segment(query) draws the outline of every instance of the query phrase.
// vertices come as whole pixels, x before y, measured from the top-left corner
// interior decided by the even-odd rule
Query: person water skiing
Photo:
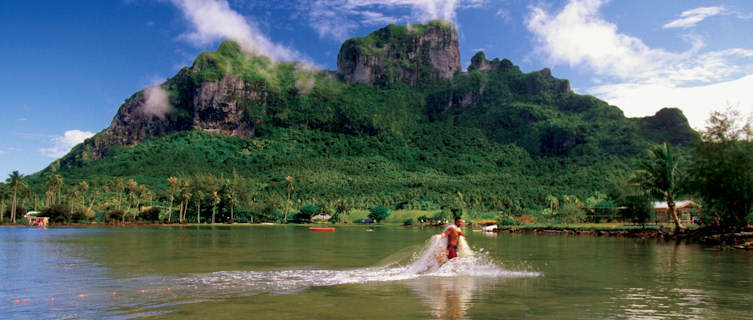
[[[462,228],[463,221],[460,217],[456,217],[454,224],[449,226],[442,234],[441,238],[447,237],[447,256],[448,260],[452,259],[457,257],[457,249],[459,241],[459,237],[463,235],[461,228]]]

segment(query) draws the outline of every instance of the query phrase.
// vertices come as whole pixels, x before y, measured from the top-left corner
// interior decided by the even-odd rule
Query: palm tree
[[[285,211],[284,220],[287,221],[287,218],[289,210],[290,200],[292,192],[294,188],[294,178],[291,176],[286,176],[285,180],[286,182],[286,188],[288,192],[287,200],[285,204]]]
[[[53,177],[55,188],[56,186],[57,191],[57,195],[56,197],[58,202],[62,203],[62,193],[63,179],[59,174],[55,174]]]
[[[204,195],[202,191],[198,189],[196,190],[197,210],[196,209],[197,217],[197,223],[201,224],[200,223],[200,209],[201,201]]]
[[[680,160],[674,153],[668,144],[664,144],[656,146],[648,150],[649,158],[644,160],[639,163],[639,168],[636,172],[634,179],[643,190],[647,191],[650,196],[667,202],[668,212],[673,216],[677,232],[683,227],[675,210],[675,201],[681,194],[681,190],[684,174],[680,167]]]
[[[44,184],[46,191],[45,193],[46,197],[46,201],[45,206],[47,207],[51,206],[55,203],[54,199],[55,195],[55,181],[53,177],[54,176],[48,176]]]
[[[190,202],[192,195],[191,193],[186,191],[187,192],[184,192],[182,196],[183,200],[181,204],[181,212],[179,218],[180,224],[184,223],[186,213],[187,213],[188,206]]]
[[[78,185],[78,189],[80,190],[81,194],[81,210],[82,212],[86,212],[86,204],[85,206],[86,200],[86,195],[88,191],[89,187],[89,184],[85,181],[81,181]]]
[[[169,196],[170,204],[168,212],[168,224],[171,220],[172,209],[174,198],[178,191],[178,180],[176,177],[172,176],[167,179],[169,186]]]
[[[220,203],[220,198],[217,191],[213,191],[215,192],[212,192],[213,205],[212,210],[212,218],[211,223],[214,224],[215,222],[215,214],[217,205]]]
[[[17,196],[18,190],[23,184],[23,179],[25,177],[16,170],[11,173],[6,181],[10,187],[13,191],[13,198],[11,204],[11,214],[10,218],[12,223],[15,223],[15,217],[17,206]]]

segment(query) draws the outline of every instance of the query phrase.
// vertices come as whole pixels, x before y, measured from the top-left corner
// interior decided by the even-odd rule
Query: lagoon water
[[[616,318],[649,319],[750,319],[753,315],[753,253],[651,240],[553,235],[487,235],[465,228],[473,255],[438,267],[426,261],[431,237],[442,229],[388,226],[341,226],[334,232],[312,232],[301,226],[233,226],[51,228],[47,230],[0,226],[0,319],[110,318],[283,319],[517,319],[528,318],[593,319]]]

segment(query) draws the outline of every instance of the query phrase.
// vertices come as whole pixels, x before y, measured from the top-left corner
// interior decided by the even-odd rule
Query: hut
[[[693,217],[698,215],[696,212],[701,206],[691,200],[675,201],[675,210],[682,223],[689,223],[695,220]],[[653,206],[655,214],[655,222],[659,223],[664,222],[673,222],[673,217],[671,217],[668,211],[668,206],[666,201],[662,202],[658,201],[653,203]]]

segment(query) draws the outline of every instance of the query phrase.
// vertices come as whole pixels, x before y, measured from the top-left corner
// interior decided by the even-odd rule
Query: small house
[[[678,216],[682,223],[689,223],[693,221],[693,217],[698,215],[696,212],[701,206],[691,200],[675,201],[675,211],[677,212]],[[673,222],[674,218],[669,215],[667,201],[658,201],[653,203],[655,215],[655,222],[661,223],[662,222]]]
[[[310,219],[313,221],[326,221],[330,220],[331,216],[332,215],[326,214],[319,214],[314,216]]]

